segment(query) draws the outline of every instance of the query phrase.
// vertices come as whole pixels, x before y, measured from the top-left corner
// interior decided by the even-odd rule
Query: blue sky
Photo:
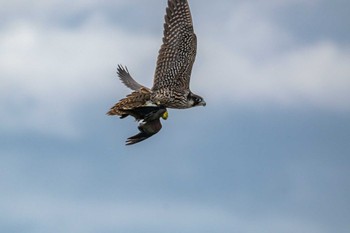
[[[166,0],[133,1],[59,0],[1,1],[0,22],[0,232],[57,233],[105,233],[116,232],[131,233],[192,232],[283,233],[348,233],[350,228],[350,157],[350,46],[349,15],[350,3],[346,1],[299,0],[233,1],[190,1],[198,42],[198,51],[191,82],[192,91],[206,98],[207,106],[185,110],[171,110],[161,132],[148,140],[133,146],[124,146],[125,139],[138,131],[132,119],[121,120],[106,116],[105,112],[117,101],[129,92],[115,76],[117,64],[124,64],[138,81],[150,87],[161,40]]]

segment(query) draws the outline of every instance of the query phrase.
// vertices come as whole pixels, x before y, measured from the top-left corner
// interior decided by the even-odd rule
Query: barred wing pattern
[[[183,90],[189,89],[189,85],[192,68],[196,54],[197,40],[194,32],[193,27],[190,9],[187,0],[169,0],[166,11],[164,28],[163,43],[159,51],[153,86],[152,90],[155,91],[162,89]]]

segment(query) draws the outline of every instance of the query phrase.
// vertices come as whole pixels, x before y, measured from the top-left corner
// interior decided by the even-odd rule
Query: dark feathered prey
[[[139,120],[139,124],[138,128],[140,132],[137,134],[133,136],[128,138],[126,142],[126,145],[131,145],[142,141],[152,136],[160,131],[162,127],[160,120],[160,118],[166,119],[167,117],[167,111],[164,107],[160,106],[160,107],[156,106],[154,107],[144,107],[136,108],[127,113],[132,116],[136,118],[135,119]]]

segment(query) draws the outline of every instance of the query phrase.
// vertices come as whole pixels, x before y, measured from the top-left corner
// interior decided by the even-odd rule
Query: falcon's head
[[[188,96],[188,102],[190,106],[190,107],[201,106],[206,106],[206,103],[202,97],[198,95],[194,94],[191,91]]]

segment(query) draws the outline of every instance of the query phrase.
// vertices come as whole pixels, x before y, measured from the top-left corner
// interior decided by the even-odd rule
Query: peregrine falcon
[[[193,64],[195,60],[197,47],[197,39],[194,32],[192,19],[189,5],[187,0],[168,0],[168,5],[166,9],[165,20],[163,34],[163,43],[159,51],[156,66],[153,82],[153,86],[151,89],[144,86],[135,81],[130,74],[127,68],[119,65],[117,72],[120,79],[126,86],[134,91],[114,105],[107,114],[110,115],[117,115],[123,118],[131,114],[130,110],[147,106],[166,108],[184,109],[199,106],[205,106],[206,103],[202,97],[191,92],[190,87],[190,80]],[[163,115],[160,110],[155,112],[151,111],[151,114],[155,114],[156,121],[147,121],[139,126],[141,134],[148,130],[147,128],[160,124],[159,118]]]
[[[195,60],[197,45],[197,39],[193,29],[192,19],[189,6],[187,0],[168,0],[168,6],[166,11],[163,35],[163,43],[159,51],[152,90],[138,83],[132,78],[128,71],[121,66],[117,67],[119,76],[125,85],[134,90],[134,92],[123,99],[110,109],[113,115],[119,115],[127,104],[128,108],[143,106],[149,104],[162,105],[168,108],[183,109],[198,106],[205,106],[206,104],[202,97],[191,92],[189,87],[192,67]],[[125,81],[127,76],[130,81]]]

